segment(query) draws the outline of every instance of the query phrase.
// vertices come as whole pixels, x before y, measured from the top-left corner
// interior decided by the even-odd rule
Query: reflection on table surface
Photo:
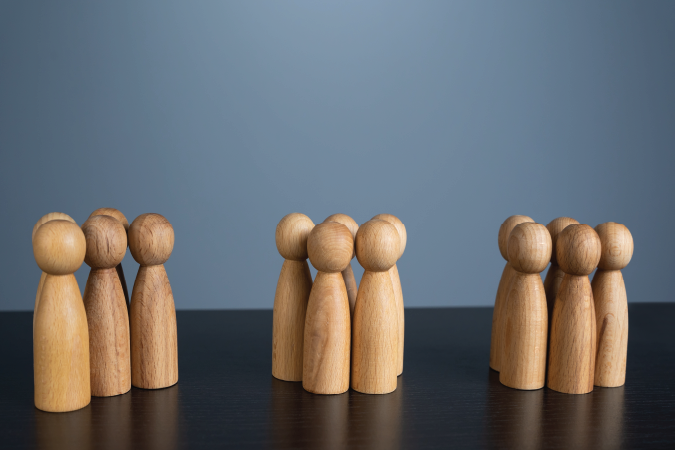
[[[80,410],[66,413],[48,413],[35,409],[35,420],[37,448],[46,450],[67,449],[74,450],[103,449],[107,450],[135,448],[162,449],[174,449],[178,447],[179,433],[179,384],[169,388],[156,390],[146,390],[133,388],[130,392],[119,396],[103,398],[93,397],[90,405]]]

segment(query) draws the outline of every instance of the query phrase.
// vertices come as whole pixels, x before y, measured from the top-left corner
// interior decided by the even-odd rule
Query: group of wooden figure
[[[174,243],[174,232],[170,223],[160,214],[142,214],[130,225],[121,211],[111,208],[102,208],[93,212],[80,228],[68,214],[51,213],[42,217],[33,228],[32,242],[35,259],[42,272],[36,298],[33,325],[35,407],[43,411],[62,412],[77,410],[89,404],[92,396],[103,397],[119,395],[130,391],[131,386],[147,389],[165,388],[178,382],[177,336],[175,308],[171,287],[163,264],[170,258]],[[133,257],[140,265],[130,301],[121,264],[128,246]],[[91,268],[83,298],[74,275],[84,260]]]
[[[304,389],[315,394],[342,394],[350,388],[367,394],[386,394],[396,390],[398,376],[403,372],[404,310],[402,290],[396,263],[405,250],[407,236],[404,224],[393,215],[381,214],[360,226],[349,216],[342,214],[331,215],[323,223],[316,225],[304,214],[294,213],[283,217],[276,229],[276,246],[284,261],[276,290],[273,315],[272,376],[283,381],[301,381]],[[351,264],[354,255],[365,271],[357,288]],[[307,257],[318,272],[313,283]]]
[[[530,217],[517,215],[508,218],[500,227],[498,241],[500,252],[507,262],[498,287],[493,316],[490,357],[490,367],[499,372],[500,383],[515,389],[532,390],[546,386],[555,391],[571,394],[583,394],[591,392],[594,386],[617,387],[625,383],[628,331],[627,297],[621,269],[627,266],[633,254],[633,241],[631,233],[624,225],[611,222],[600,224],[594,228],[567,217],[556,218],[546,226],[535,223]],[[551,261],[551,265],[543,283],[540,274]],[[592,283],[587,278],[597,268]]]

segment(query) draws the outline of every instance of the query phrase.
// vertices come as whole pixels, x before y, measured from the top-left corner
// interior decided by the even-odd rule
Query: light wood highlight
[[[506,294],[512,278],[515,272],[508,262],[507,247],[507,240],[511,232],[516,225],[523,223],[534,222],[530,217],[521,215],[516,215],[508,217],[500,227],[498,235],[498,244],[501,255],[507,261],[502,273],[498,287],[493,312],[491,335],[490,357],[489,366],[494,370],[499,372],[501,367],[502,341],[502,332],[500,328],[502,321],[502,312]]]
[[[177,329],[174,299],[169,281],[163,264],[167,261],[171,254],[174,242],[174,231],[170,223],[160,214],[143,214],[134,220],[128,231],[129,247],[133,257],[140,265],[132,293],[130,321],[131,325],[131,364],[132,368],[131,379],[133,386],[146,389],[158,389],[174,385],[178,380]]]
[[[74,223],[76,223],[70,216],[64,213],[57,212],[53,212],[45,215],[38,220],[34,226],[32,231],[32,235],[31,239],[33,240],[36,233],[39,227],[43,224],[48,222],[52,220],[65,220]],[[33,329],[35,326],[35,319],[37,312],[38,307],[41,294],[42,287],[46,276],[45,272],[42,272],[38,286],[36,296],[34,308],[33,321]]]
[[[39,266],[46,274],[35,319],[34,337],[34,364],[35,406],[40,410],[52,412],[63,412],[77,410],[89,404],[91,398],[89,372],[89,343],[86,314],[77,282],[73,274],[84,260],[86,241],[80,228],[72,222],[60,220],[53,220],[39,227],[33,238],[34,257]]]
[[[91,395],[102,397],[118,395],[128,392],[131,387],[131,371],[129,317],[123,289],[115,268],[120,263],[126,252],[127,244],[127,235],[123,225],[111,216],[100,215],[91,217],[81,226],[87,242],[85,261],[91,268],[84,293],[84,300],[89,332]]]
[[[312,286],[311,274],[306,260],[308,256],[307,240],[314,226],[313,222],[305,214],[293,213],[284,217],[277,226],[275,236],[276,245],[279,252],[284,259],[275,294],[273,313],[272,374],[275,378],[285,381],[302,381],[304,344],[304,332],[306,311]]]
[[[392,392],[397,388],[398,360],[398,314],[394,291],[388,270],[394,265],[400,254],[401,241],[395,226],[381,220],[372,220],[360,226],[356,240],[356,254],[359,262],[365,270],[359,289],[352,325],[352,353],[351,386],[355,391],[371,394],[383,394]]]
[[[593,391],[596,349],[596,320],[592,289],[588,277],[598,264],[600,257],[600,240],[597,234],[590,226],[573,224],[568,226],[559,234],[556,251],[559,264],[565,275],[559,289],[554,305],[550,337],[550,349],[547,386],[556,391],[572,394],[583,394]]]
[[[599,225],[595,229],[599,236],[602,248],[602,254],[598,267],[591,284],[595,303],[597,342],[597,349],[594,385],[604,387],[617,387],[625,384],[628,335],[628,314],[627,297],[625,285],[621,270],[626,267],[632,258],[633,250],[633,240],[629,230],[622,224],[611,222]]]
[[[509,238],[507,251],[510,263],[516,272],[511,281],[505,301],[501,328],[503,332],[503,351],[501,361],[500,382],[508,387],[525,390],[543,389],[545,383],[546,363],[546,343],[548,327],[545,292],[539,273],[545,269],[549,262],[552,244],[550,234],[543,225],[532,223],[522,223],[514,228]]]
[[[350,312],[350,317],[353,317],[354,308],[358,292],[358,286],[355,279],[351,263],[342,271],[342,275],[347,291],[349,300]],[[341,214],[337,213],[325,218],[324,223],[331,222],[341,223],[347,227],[351,233],[354,240],[359,227],[357,223],[349,216],[345,214]],[[355,251],[352,256],[352,259],[355,255]]]
[[[397,264],[394,264],[389,270],[397,306],[399,334],[398,345],[398,356],[397,375],[401,375],[403,371],[404,361],[404,347],[405,325],[405,315],[404,302],[400,277]],[[373,217],[374,220],[383,220],[390,223],[396,227],[400,240],[400,250],[398,260],[403,256],[407,243],[407,232],[404,224],[397,217],[390,214],[379,214]]]

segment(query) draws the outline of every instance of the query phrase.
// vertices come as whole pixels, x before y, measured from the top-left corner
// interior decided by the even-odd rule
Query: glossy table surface
[[[499,383],[498,374],[488,369],[492,309],[488,308],[416,309],[406,310],[405,369],[393,394],[377,396],[352,392],[334,396],[311,395],[302,389],[301,384],[278,381],[271,377],[272,311],[178,311],[180,378],[176,387],[154,391],[133,388],[125,395],[109,398],[93,398],[90,406],[72,413],[55,414],[38,411],[33,405],[31,313],[0,313],[0,374],[3,390],[0,400],[0,448],[74,449],[279,448],[335,449],[344,448],[385,449],[408,448],[675,448],[675,304],[660,304],[631,304],[627,382],[623,388],[597,388],[588,395],[565,395],[546,389],[526,392],[506,388]]]

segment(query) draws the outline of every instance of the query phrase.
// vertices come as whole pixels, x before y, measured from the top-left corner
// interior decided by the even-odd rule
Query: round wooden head
[[[56,212],[51,212],[41,217],[34,226],[32,232],[32,239],[34,239],[36,233],[39,227],[43,224],[53,220],[65,220],[74,223],[76,223],[70,216],[64,213]]]
[[[122,223],[110,216],[106,215],[96,215],[89,218],[82,226],[82,230],[86,240],[86,252],[84,262],[92,268],[108,269],[117,266],[122,260],[126,252],[127,244],[127,234]]]
[[[118,210],[114,208],[99,208],[90,214],[89,218],[100,215],[104,215],[113,217],[121,223],[127,233],[129,228],[129,223],[126,217]]]
[[[375,272],[385,272],[395,264],[400,254],[400,238],[395,226],[383,220],[372,220],[360,226],[357,233],[355,246],[357,259],[363,268],[368,271]]]
[[[550,222],[546,227],[551,235],[552,242],[551,263],[557,266],[556,245],[558,236],[568,225],[575,224],[579,224],[579,222],[574,219],[567,217],[559,217]]]
[[[167,219],[158,214],[149,213],[138,216],[131,224],[128,231],[128,244],[133,257],[140,265],[148,266],[164,264],[169,258],[172,252],[174,244],[174,232],[173,228]]]
[[[336,222],[327,222],[315,226],[308,237],[307,246],[309,259],[313,266],[319,271],[329,273],[341,272],[349,265],[354,249],[353,237],[347,226]]]
[[[620,270],[627,266],[632,257],[634,248],[632,236],[628,228],[621,224],[611,222],[596,225],[595,229],[600,239],[602,248],[600,260],[597,267],[604,270]]]
[[[307,245],[307,241],[310,233],[314,227],[314,224],[309,217],[300,213],[291,213],[282,218],[276,228],[275,238],[277,248],[282,257],[288,260],[303,261],[308,258]]]
[[[547,267],[550,260],[552,247],[552,240],[550,234],[544,225],[535,223],[523,223],[515,226],[511,233],[507,242],[507,248],[508,260],[513,268],[519,272],[533,274],[540,273]]]
[[[599,237],[593,228],[585,224],[571,224],[566,227],[558,236],[556,247],[558,266],[567,274],[580,276],[584,275],[588,275],[597,267],[601,254],[601,242]]]
[[[77,224],[66,220],[52,220],[39,227],[33,239],[33,248],[35,260],[43,272],[52,275],[65,275],[74,273],[81,265],[84,259],[86,250],[86,241],[83,232]]]
[[[398,259],[401,258],[405,250],[407,243],[407,232],[405,226],[400,219],[393,215],[389,214],[379,214],[373,217],[374,220],[383,220],[395,226],[399,235],[400,239],[400,253]]]
[[[507,241],[514,227],[519,224],[523,223],[534,222],[534,220],[527,216],[519,215],[513,215],[506,219],[500,227],[498,235],[498,243],[500,252],[503,258],[508,262],[507,247]]]
[[[355,240],[356,236],[359,226],[356,221],[349,216],[344,214],[333,214],[325,219],[323,223],[334,222],[339,223],[344,225],[348,228],[352,235],[353,240]],[[355,257],[355,249],[352,253],[352,258]]]

